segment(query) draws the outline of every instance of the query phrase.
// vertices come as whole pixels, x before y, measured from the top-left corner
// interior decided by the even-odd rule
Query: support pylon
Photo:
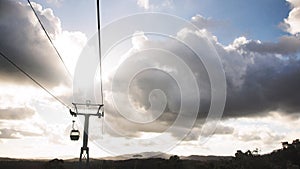
[[[101,108],[102,106],[103,108],[103,104],[92,104],[89,102],[85,103],[87,104],[76,103],[72,103],[74,106],[76,111],[74,115],[82,115],[85,117],[84,120],[84,129],[83,140],[83,144],[80,151],[79,166],[80,169],[84,168],[88,169],[89,167],[89,151],[88,142],[89,124],[89,117],[92,116],[98,116],[98,118],[104,117],[104,113],[102,110],[102,113],[99,112]],[[78,112],[78,108],[76,107],[79,105],[83,105],[87,107],[92,106],[97,106],[97,113],[84,113]]]

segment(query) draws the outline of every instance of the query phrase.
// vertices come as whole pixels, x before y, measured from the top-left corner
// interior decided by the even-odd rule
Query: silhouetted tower
[[[91,104],[91,100],[87,100],[85,104],[81,103],[71,103],[73,104],[75,108],[75,112],[70,111],[71,115],[74,116],[80,115],[84,116],[84,127],[83,140],[83,144],[81,148],[80,155],[79,164],[80,162],[80,168],[82,168],[84,162],[85,162],[85,167],[89,169],[89,150],[88,143],[89,117],[92,116],[96,116],[99,118],[104,117],[103,101],[104,101],[103,94],[102,75],[102,68],[101,45],[100,22],[101,24],[100,18],[101,20],[100,13],[100,0],[97,0],[97,17],[98,39],[99,61],[100,67],[99,65],[100,75],[100,83],[101,103],[103,104]],[[98,112],[94,113],[84,112],[79,112],[78,110],[78,106],[84,106],[88,108],[91,107],[96,107]],[[100,110],[102,110],[101,112],[100,114]]]
[[[100,114],[100,111],[103,106],[103,104],[91,104],[89,100],[84,104],[82,103],[71,103],[73,104],[75,108],[75,112],[70,113],[74,116],[76,116],[80,115],[84,116],[84,127],[83,140],[83,144],[80,151],[80,159],[79,157],[80,168],[84,167],[83,166],[83,163],[85,163],[85,167],[88,168],[89,168],[89,151],[88,142],[89,124],[89,120],[90,116],[96,116],[99,118],[104,117],[104,112],[103,110]],[[97,109],[97,111],[96,113],[92,113],[80,112],[79,113],[78,106],[84,106],[87,108],[93,107]]]

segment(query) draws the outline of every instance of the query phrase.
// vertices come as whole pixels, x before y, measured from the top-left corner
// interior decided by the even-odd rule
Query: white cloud
[[[48,2],[46,3],[53,4],[59,7],[60,6],[61,6],[64,0],[45,0]]]
[[[240,37],[239,37],[235,39],[234,40],[232,43],[225,47],[224,48],[229,51],[238,50],[240,46],[244,45],[248,43],[249,43],[249,39],[248,41],[247,38],[243,36],[242,36]]]
[[[142,46],[148,39],[144,34],[144,32],[138,31],[134,33],[131,39],[133,47],[133,48],[138,50],[142,48]]]
[[[300,33],[300,5],[299,0],[288,0],[286,1],[290,3],[292,9],[291,10],[289,13],[288,17],[284,19],[284,21],[279,25],[282,29],[291,34],[295,35]]]
[[[148,10],[150,6],[149,4],[149,0],[137,0],[137,5],[140,7],[146,9],[144,10]]]
[[[255,148],[259,148],[263,154],[272,152],[273,150],[281,148],[281,141],[291,141],[299,137],[299,127],[296,126],[299,122],[299,115],[288,115],[283,113],[277,112],[269,112],[267,116],[261,117],[252,117],[244,118],[246,117],[233,118],[225,119],[220,122],[220,129],[224,129],[219,132],[213,135],[203,144],[199,144],[196,140],[199,130],[197,127],[192,130],[191,134],[197,135],[193,137],[188,136],[187,138],[191,141],[184,141],[177,147],[173,150],[186,148],[189,149],[193,146],[193,152],[197,152],[201,154],[215,154],[217,153],[223,155],[227,154],[232,156],[238,150],[246,151],[249,150],[254,150]],[[223,130],[228,131],[224,132]]]
[[[37,13],[41,21],[45,27],[48,33],[52,39],[55,38],[56,35],[61,33],[62,30],[61,26],[61,22],[59,18],[55,16],[52,9],[48,8],[43,8],[40,4],[32,2],[32,5],[35,10]],[[34,17],[31,18],[35,26],[40,27],[38,20]]]
[[[153,2],[153,0],[137,0],[137,4],[139,7],[144,9],[145,10],[159,10],[169,8],[173,8],[174,4],[173,6],[173,0],[166,0],[155,2],[157,1]]]
[[[220,26],[223,23],[214,20],[210,18],[203,17],[202,15],[198,14],[196,15],[191,18],[191,22],[195,25],[200,29],[204,29],[203,28],[207,29]]]
[[[82,48],[86,45],[87,39],[86,35],[83,33],[79,31],[67,31],[65,30],[58,34],[57,34],[55,39],[54,42],[55,45],[60,52],[60,53],[64,60],[71,74],[73,74],[75,70],[75,65],[76,67],[77,60],[81,52]]]

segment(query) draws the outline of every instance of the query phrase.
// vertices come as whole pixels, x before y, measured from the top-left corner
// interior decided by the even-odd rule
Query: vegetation
[[[282,143],[283,147],[282,149],[276,150],[269,154],[261,155],[258,154],[259,150],[249,151],[243,152],[238,150],[234,157],[230,158],[219,158],[219,160],[198,160],[180,159],[180,157],[176,155],[172,156],[168,159],[157,158],[143,159],[134,159],[114,161],[112,160],[100,160],[92,159],[90,165],[90,169],[300,169],[300,144],[298,139],[294,140],[292,144],[288,144],[286,141]],[[7,169],[11,168],[18,169],[71,169],[78,168],[78,162],[73,161],[69,160],[65,161],[57,159],[49,161],[41,161],[19,160],[5,159],[3,158],[0,162],[0,169]]]

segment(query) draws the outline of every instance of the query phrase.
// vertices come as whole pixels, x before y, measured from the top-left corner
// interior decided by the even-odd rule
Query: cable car
[[[76,141],[79,140],[80,134],[81,133],[77,130],[71,130],[70,134],[70,138],[72,141]]]
[[[70,133],[70,138],[72,141],[76,141],[79,140],[80,134],[79,130],[76,130],[74,127],[74,122],[75,122],[73,119],[72,129]]]

